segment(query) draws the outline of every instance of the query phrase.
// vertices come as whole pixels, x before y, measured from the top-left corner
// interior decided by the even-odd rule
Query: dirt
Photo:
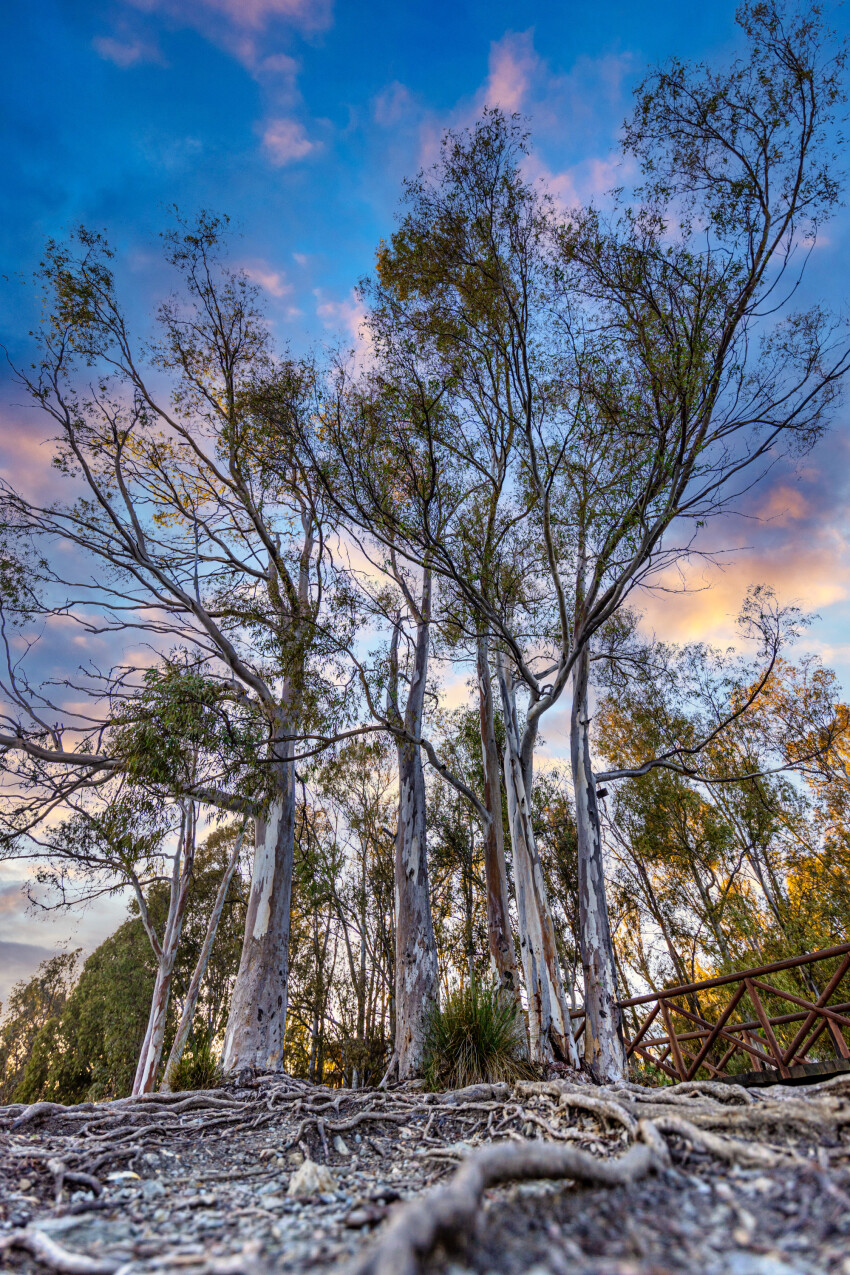
[[[207,1093],[58,1110],[4,1108],[0,1117],[0,1263],[24,1273],[62,1267],[34,1256],[26,1237],[45,1235],[69,1255],[86,1255],[105,1275],[179,1271],[199,1275],[258,1275],[279,1271],[338,1271],[380,1241],[385,1216],[448,1178],[464,1156],[497,1138],[565,1139],[599,1156],[616,1156],[634,1138],[627,1122],[673,1112],[726,1139],[725,1160],[698,1148],[693,1138],[667,1132],[671,1166],[628,1187],[596,1188],[542,1181],[500,1187],[485,1194],[476,1227],[449,1252],[438,1250],[422,1268],[429,1275],[574,1275],[679,1275],[850,1275],[850,1079],[799,1090],[728,1097],[715,1092],[600,1090],[559,1080],[548,1086],[487,1087],[454,1095],[333,1091],[279,1077],[260,1077]],[[310,1194],[287,1194],[305,1159],[326,1170]],[[738,1148],[758,1145],[764,1163],[735,1163]],[[612,1110],[581,1110],[601,1098]],[[74,1173],[92,1175],[93,1182],[73,1181]]]

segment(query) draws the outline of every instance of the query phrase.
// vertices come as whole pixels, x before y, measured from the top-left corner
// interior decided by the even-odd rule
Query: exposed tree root
[[[40,1261],[63,1275],[114,1275],[121,1265],[118,1261],[94,1258],[67,1250],[39,1229],[27,1229],[14,1231],[0,1239],[0,1252],[15,1247],[25,1249]]]
[[[651,1124],[663,1133],[676,1135],[707,1151],[728,1163],[769,1168],[786,1167],[808,1163],[792,1152],[784,1150],[775,1150],[759,1142],[746,1142],[736,1139],[725,1138],[707,1131],[678,1116],[673,1115],[656,1118]]]
[[[656,1137],[650,1131],[647,1140],[633,1146],[620,1158],[600,1159],[576,1148],[539,1141],[523,1142],[501,1142],[485,1147],[469,1156],[446,1185],[437,1188],[396,1211],[376,1248],[349,1267],[350,1275],[416,1275],[420,1262],[430,1254],[438,1243],[454,1241],[473,1227],[485,1189],[510,1181],[537,1179],[569,1179],[598,1185],[613,1186],[626,1184],[664,1167],[665,1159]]]

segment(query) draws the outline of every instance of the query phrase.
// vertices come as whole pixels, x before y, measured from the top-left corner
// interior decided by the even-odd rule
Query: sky
[[[62,238],[78,223],[107,232],[117,252],[119,284],[141,324],[169,286],[158,259],[157,239],[175,204],[188,217],[202,208],[228,215],[238,233],[233,256],[261,288],[277,338],[298,352],[357,341],[360,315],[354,286],[372,267],[376,245],[392,231],[403,178],[434,161],[443,129],[471,124],[486,104],[526,116],[536,146],[529,167],[568,204],[598,196],[622,179],[615,140],[637,82],[648,67],[671,57],[725,59],[737,42],[733,0],[686,6],[679,0],[481,0],[368,0],[117,0],[113,3],[33,0],[6,13],[0,78],[0,338],[13,362],[27,359],[36,310],[29,280],[48,237]],[[647,624],[666,640],[730,641],[734,616],[749,582],[773,583],[782,598],[819,614],[806,640],[850,684],[850,557],[846,511],[849,435],[842,412],[829,436],[799,466],[780,468],[712,533],[723,565],[691,568],[689,595],[647,598]],[[72,921],[27,912],[22,904],[20,864],[0,864],[0,998],[61,941],[89,950],[120,921],[124,902],[108,900]],[[42,422],[6,373],[0,371],[0,471],[11,480],[36,487],[50,481]],[[850,216],[843,210],[821,237],[807,278],[807,296],[844,310]],[[850,31],[850,14],[837,7],[832,16],[840,32]],[[563,723],[553,719],[546,733],[557,735]]]

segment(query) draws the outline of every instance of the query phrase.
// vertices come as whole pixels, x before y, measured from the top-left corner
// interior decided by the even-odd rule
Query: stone
[[[31,1179],[24,1177],[18,1181],[18,1189],[24,1192],[30,1190],[34,1184]]]
[[[351,1154],[349,1149],[341,1135],[337,1134],[333,1140],[333,1146],[335,1151],[340,1155],[347,1156]]]
[[[166,1195],[167,1191],[163,1183],[160,1179],[149,1179],[143,1181],[141,1188],[142,1195],[145,1200],[152,1200]]]
[[[312,1196],[335,1190],[335,1180],[333,1175],[326,1166],[319,1165],[310,1159],[306,1159],[292,1176],[289,1185],[287,1194],[292,1197]]]

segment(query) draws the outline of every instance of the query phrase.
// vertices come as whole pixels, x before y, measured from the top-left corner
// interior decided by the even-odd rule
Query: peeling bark
[[[504,659],[497,654],[497,665],[506,729],[505,773],[520,939],[520,950],[526,991],[530,1057],[534,1062],[543,1063],[555,1057],[573,1065],[579,1064],[556,948],[554,926],[533,830],[526,775],[521,762],[519,729],[513,683]]]
[[[575,665],[573,702],[571,720],[571,757],[576,806],[581,953],[585,985],[585,1059],[598,1079],[608,1083],[626,1077],[627,1067],[616,975],[616,966],[607,905],[602,856],[601,831],[594,776],[590,759],[588,697],[589,653],[585,645]]]
[[[208,922],[204,940],[185,999],[178,1026],[160,1086],[160,1092],[170,1093],[175,1072],[183,1056],[192,1026],[201,986],[207,969],[225,902],[239,859],[246,829],[244,822],[221,881]]]
[[[421,735],[427,674],[430,616],[431,575],[427,568],[423,574],[422,597],[416,616],[416,638],[412,673],[404,715],[404,726],[408,738],[398,741],[399,805],[395,853],[396,950],[395,986],[396,990],[395,1046],[400,1080],[415,1074],[421,1068],[427,1017],[438,996],[438,959],[430,905],[427,857],[426,792],[420,748],[408,741]],[[398,631],[396,627],[391,658],[391,711],[398,717],[397,685],[398,681],[397,653]]]
[[[295,777],[291,743],[276,746],[279,758],[274,768],[275,792],[265,817],[255,819],[255,855],[240,963],[231,1003],[221,1064],[225,1073],[249,1067],[278,1071],[282,1064],[288,993],[290,913],[296,820]],[[278,735],[288,733],[281,718]]]
[[[484,805],[490,818],[483,830],[487,928],[491,961],[499,986],[519,997],[519,983],[514,943],[509,914],[509,895],[504,848],[501,795],[501,777],[495,729],[494,709],[488,657],[488,644],[485,635],[479,635],[477,643],[477,671],[480,713],[480,730],[484,776]]]
[[[184,807],[177,853],[176,851],[170,887],[169,908],[162,940],[157,941],[143,898],[138,895],[142,918],[157,957],[157,972],[146,1031],[137,1066],[132,1091],[133,1097],[152,1092],[162,1053],[174,967],[184,921],[195,851],[195,810],[193,802]]]

